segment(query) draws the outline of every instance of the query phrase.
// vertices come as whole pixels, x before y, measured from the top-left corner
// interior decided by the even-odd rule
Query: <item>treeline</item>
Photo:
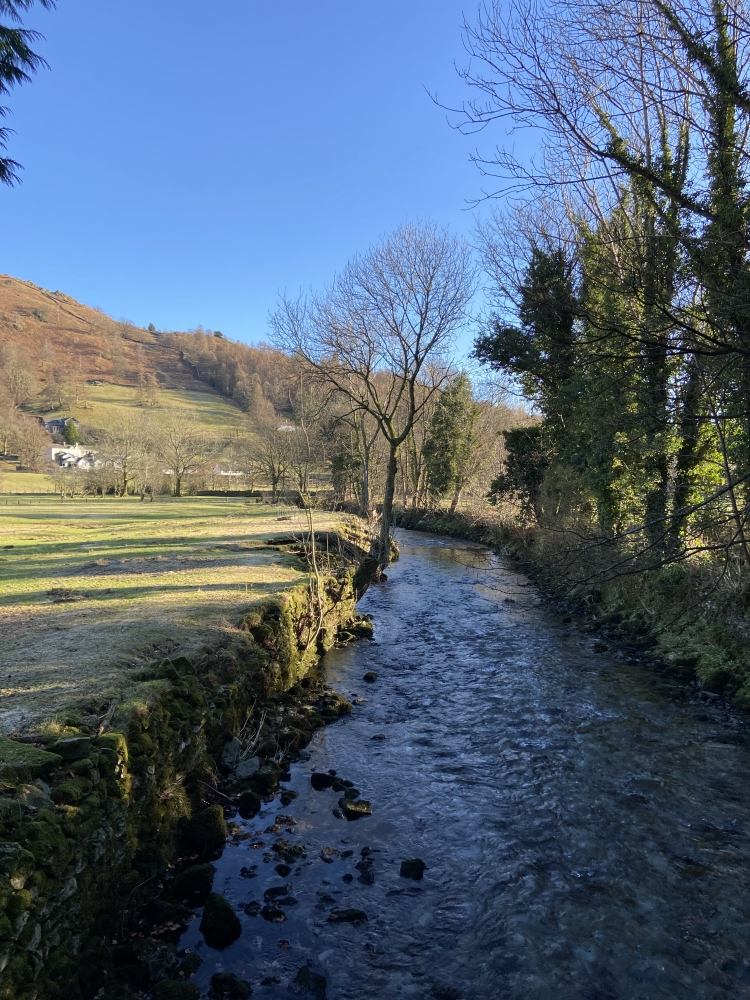
[[[541,5],[514,0],[502,14],[497,3],[485,7],[478,23],[466,26],[468,47],[475,61],[465,78],[482,92],[467,114],[474,125],[501,119],[535,131],[543,146],[535,160],[522,163],[501,149],[487,168],[506,177],[509,201],[480,234],[484,259],[495,289],[495,308],[474,348],[478,359],[512,376],[543,418],[539,426],[507,435],[508,458],[492,489],[495,502],[516,504],[521,518],[538,526],[537,543],[569,586],[586,586],[595,601],[616,592],[623,608],[636,606],[646,629],[658,620],[656,588],[667,592],[683,628],[693,615],[687,605],[722,622],[717,636],[706,626],[705,643],[716,643],[714,684],[737,684],[737,661],[747,656],[746,595],[750,593],[750,210],[748,156],[750,30],[745,7],[736,2],[662,4],[661,0],[599,4],[570,0]],[[610,592],[600,586],[629,576],[638,581],[628,595],[623,583]]]
[[[263,399],[269,401],[279,413],[292,409],[298,386],[291,359],[283,353],[264,344],[254,347],[225,339],[221,333],[199,328],[192,332],[164,334],[162,338],[167,345],[179,351],[181,357],[191,368],[196,378],[206,383],[223,395],[233,400],[247,413],[262,406]]]

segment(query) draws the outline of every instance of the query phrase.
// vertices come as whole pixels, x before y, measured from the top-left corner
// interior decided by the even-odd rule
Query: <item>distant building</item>
[[[76,468],[82,471],[91,471],[102,467],[104,463],[96,457],[96,452],[79,445],[58,447],[54,446],[45,449],[46,460],[63,468]]]
[[[79,421],[73,417],[65,417],[55,418],[48,421],[41,417],[39,419],[40,423],[49,434],[58,434],[62,435],[67,425],[71,423],[77,428],[81,427]]]

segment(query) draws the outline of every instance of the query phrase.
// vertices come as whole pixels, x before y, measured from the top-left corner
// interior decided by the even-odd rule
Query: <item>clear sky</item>
[[[452,64],[464,60],[461,25],[466,0],[223,0],[210,4],[189,0],[60,0],[56,12],[34,11],[28,22],[47,36],[37,47],[52,67],[10,95],[11,155],[25,166],[20,187],[0,189],[3,225],[0,270],[71,295],[114,316],[167,329],[189,329],[201,324],[247,342],[262,339],[278,292],[323,285],[350,257],[405,220],[429,219],[470,236],[475,220],[466,203],[481,193],[482,179],[468,159],[477,142],[451,128],[424,88],[449,104],[460,103],[467,93]]]

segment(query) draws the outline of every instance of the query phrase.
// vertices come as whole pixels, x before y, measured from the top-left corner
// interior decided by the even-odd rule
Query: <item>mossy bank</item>
[[[173,945],[190,910],[160,899],[161,885],[177,852],[195,867],[224,845],[226,814],[276,791],[289,761],[317,729],[349,710],[346,702],[315,680],[315,664],[326,649],[372,630],[368,623],[357,619],[355,604],[373,568],[361,541],[352,536],[319,557],[306,585],[254,607],[220,644],[190,658],[181,656],[149,664],[124,703],[93,703],[66,717],[58,735],[0,739],[0,996],[6,1000],[117,1000],[142,995],[160,981],[188,987],[189,970],[180,967]],[[144,904],[151,907],[159,932],[144,937],[138,930]],[[286,549],[309,561],[309,548],[292,539]]]

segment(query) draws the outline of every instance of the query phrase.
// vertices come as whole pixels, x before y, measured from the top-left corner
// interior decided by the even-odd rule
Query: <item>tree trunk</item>
[[[449,510],[451,514],[455,513],[459,502],[462,491],[462,486],[460,485],[456,487]]]
[[[181,496],[181,477],[177,476],[175,478],[175,490],[174,494],[176,498]]]
[[[398,468],[397,460],[398,456],[398,445],[391,444],[388,463],[382,513],[378,553],[379,566],[381,571],[387,567],[390,561],[391,547],[391,530],[393,503],[395,490],[395,485]]]
[[[361,493],[361,498],[360,505],[365,516],[368,516],[370,512],[370,500],[369,477],[369,455],[362,462]]]

